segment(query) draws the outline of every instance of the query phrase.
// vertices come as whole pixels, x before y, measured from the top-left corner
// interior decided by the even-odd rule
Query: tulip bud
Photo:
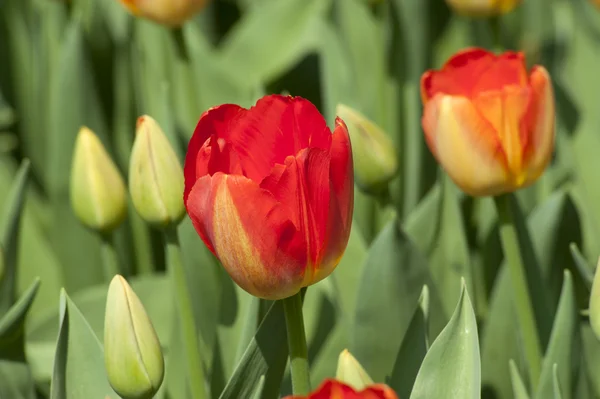
[[[127,204],[125,185],[120,173],[96,135],[86,127],[82,127],[76,139],[71,172],[70,190],[71,204],[76,215],[83,224],[92,229],[101,232],[110,232],[121,224],[126,216]]]
[[[159,341],[152,324],[140,300],[125,279],[121,275],[116,275],[111,282],[108,292],[106,307],[104,333],[104,347],[105,365],[109,381],[113,389],[124,399],[137,399],[152,398],[161,386],[164,375],[164,362]]]
[[[148,116],[143,116],[138,119],[136,135],[130,159],[129,176],[129,185],[131,197],[136,210],[145,221],[158,227],[164,227],[179,223],[185,214],[185,209],[182,196],[184,189],[184,173],[178,158],[165,135],[155,120]]]
[[[368,193],[377,194],[385,190],[386,185],[396,174],[398,170],[398,162],[394,144],[381,128],[357,111],[343,104],[338,104],[336,114],[346,123],[352,144],[355,176],[356,183],[362,190]]]
[[[594,277],[592,284],[590,297],[589,304],[589,318],[591,327],[595,335],[600,341],[600,260],[599,258],[597,265]]]
[[[368,386],[374,384],[372,379],[353,355],[345,348],[340,354],[338,361],[336,376],[336,379],[352,387],[357,390],[363,390]]]
[[[446,0],[447,4],[456,12],[460,14],[472,17],[487,17],[501,15],[512,11],[522,0]]]

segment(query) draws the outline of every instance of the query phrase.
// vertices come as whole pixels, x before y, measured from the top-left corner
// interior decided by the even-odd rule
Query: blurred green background
[[[74,141],[80,126],[88,126],[99,136],[125,175],[137,117],[148,113],[160,123],[182,160],[197,119],[209,107],[228,102],[250,107],[264,93],[287,93],[312,100],[333,126],[336,105],[341,102],[358,110],[381,126],[395,142],[401,167],[391,187],[394,203],[387,207],[357,190],[354,228],[347,253],[333,276],[309,290],[305,308],[313,384],[334,373],[338,353],[349,346],[375,380],[384,381],[391,370],[424,282],[431,286],[431,341],[448,320],[460,295],[460,276],[465,276],[479,322],[484,398],[513,398],[507,361],[512,357],[521,365],[514,325],[491,199],[475,200],[460,195],[444,177],[425,146],[421,128],[420,75],[428,68],[438,67],[455,52],[471,45],[497,49],[490,20],[456,16],[442,0],[216,0],[181,28],[182,42],[169,28],[129,15],[117,0],[0,0],[0,209],[4,209],[2,239],[4,266],[0,288],[0,315],[14,302],[13,289],[21,295],[39,275],[41,285],[28,315],[25,338],[26,361],[0,357],[0,390],[7,398],[32,397],[33,380],[39,395],[47,395],[55,357],[60,291],[63,286],[101,341],[107,281],[103,275],[100,239],[78,222],[69,205],[69,181]],[[528,62],[546,65],[553,79],[557,106],[557,146],[553,164],[536,185],[518,194],[545,277],[540,283],[550,291],[552,308],[556,309],[565,267],[574,270],[580,310],[587,307],[589,275],[576,268],[568,245],[575,243],[590,274],[600,251],[600,9],[583,0],[526,0],[512,12],[499,18],[502,48],[526,51]],[[179,229],[204,360],[213,398],[218,397],[250,338],[244,323],[257,324],[266,307],[237,288],[209,253],[186,218]],[[172,337],[172,294],[164,273],[164,253],[160,234],[148,227],[131,208],[127,221],[114,233],[122,268],[150,314],[166,351],[168,372],[163,390],[175,398],[186,397],[176,365],[169,370],[169,357],[181,350]],[[583,323],[571,356],[579,372],[567,388],[574,398],[600,398],[600,346]],[[23,211],[19,213],[19,166],[26,173],[25,159],[30,161]],[[290,392],[287,378],[282,391]]]

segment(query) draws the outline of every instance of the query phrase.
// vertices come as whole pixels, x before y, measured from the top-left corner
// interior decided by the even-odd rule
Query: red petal
[[[494,90],[499,90],[505,85],[514,85],[525,86],[527,82],[527,73],[523,54],[509,51],[498,56],[486,50],[478,48],[472,48],[460,52],[455,55],[438,71],[432,70],[425,72],[421,80],[421,87],[422,97],[425,102],[438,93],[471,97],[483,91]]]
[[[236,175],[227,175],[219,172],[214,175],[200,178],[190,193],[186,206],[193,223],[198,233],[220,260],[223,266],[238,285],[251,294],[265,299],[280,299],[297,293],[302,286],[306,261],[306,252],[299,235],[284,209],[269,192],[258,187],[256,183],[242,176]]]
[[[389,386],[382,384],[375,384],[367,387],[361,391],[355,391],[352,387],[334,379],[326,379],[316,390],[307,396],[303,396],[299,395],[295,396],[289,396],[283,399],[398,399],[396,394]]]

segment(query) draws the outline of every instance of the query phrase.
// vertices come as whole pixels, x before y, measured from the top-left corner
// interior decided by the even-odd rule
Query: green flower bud
[[[139,399],[152,398],[161,386],[164,375],[164,362],[159,341],[152,324],[140,300],[125,279],[121,275],[116,275],[111,282],[108,292],[106,307],[104,331],[104,347],[105,365],[109,381],[113,389],[124,399]]]
[[[596,336],[600,341],[600,260],[599,258],[595,272],[594,278],[592,284],[590,297],[589,304],[589,317],[591,328]]]
[[[336,375],[336,379],[353,387],[354,389],[359,391],[364,389],[368,386],[374,384],[372,379],[353,355],[346,349],[344,349],[339,356]]]
[[[71,204],[75,214],[82,223],[93,230],[106,233],[111,231],[120,225],[126,217],[127,207],[127,202],[125,185],[120,173],[97,136],[88,127],[81,127],[76,140],[72,164],[70,186],[70,194]]]
[[[357,111],[343,104],[339,104],[336,111],[338,116],[346,123],[352,144],[355,178],[358,187],[365,192],[371,194],[378,194],[386,190],[388,182],[396,175],[398,168],[398,163],[396,151],[393,143],[381,128]]]
[[[131,155],[129,171],[129,187],[132,200],[137,211],[144,220],[158,227],[163,227],[179,223],[185,215],[185,209],[183,201],[184,181],[184,174],[179,160],[163,131],[154,119],[148,116],[138,118],[136,136]]]

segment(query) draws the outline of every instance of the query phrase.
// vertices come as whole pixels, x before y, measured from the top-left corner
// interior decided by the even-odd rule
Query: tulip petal
[[[535,181],[544,171],[551,158],[554,146],[555,132],[555,105],[551,79],[546,69],[540,66],[533,66],[530,77],[530,83],[532,91],[531,116],[530,136],[525,151],[525,161],[527,169],[527,177],[529,181]]]
[[[201,237],[220,260],[226,270],[237,284],[252,295],[267,299],[280,299],[297,293],[301,287],[306,261],[303,244],[295,227],[288,217],[284,209],[269,192],[261,188],[250,179],[237,175],[227,175],[219,172],[212,176],[204,176],[197,181],[189,195],[186,205],[194,226]]]
[[[330,159],[328,152],[320,149],[310,148],[300,151],[297,157],[289,156],[285,161],[285,165],[277,165],[269,176],[263,180],[260,187],[273,194],[274,198],[279,202],[296,227],[304,236],[303,244],[305,245],[307,257],[309,264],[305,273],[303,286],[314,283],[313,277],[315,268],[320,265],[325,250],[328,246],[328,220],[330,197],[329,169]]]
[[[469,100],[463,97],[437,94],[426,104],[422,122],[426,141],[432,153],[457,185],[468,194],[476,196],[493,195],[506,191],[507,182],[507,165],[506,158],[496,132],[492,125],[483,118]]]
[[[398,399],[396,393],[388,386],[384,384],[374,384],[361,391],[357,391],[350,386],[333,379],[327,379],[312,393],[307,396],[295,395],[297,396],[289,396],[283,399]]]
[[[516,186],[521,186],[525,180],[522,166],[523,160],[523,148],[527,141],[529,124],[526,117],[531,99],[529,88],[512,85],[506,85],[502,90],[487,91],[480,94],[471,101],[477,110],[492,126],[496,132],[503,148],[509,169]]]
[[[354,200],[353,167],[352,150],[348,131],[344,122],[339,117],[336,121],[336,127],[333,133],[330,153],[331,159],[329,173],[332,195],[330,206],[328,226],[329,240],[326,251],[323,257],[322,276],[318,274],[315,279],[325,278],[337,265],[347,245],[351,229]]]

